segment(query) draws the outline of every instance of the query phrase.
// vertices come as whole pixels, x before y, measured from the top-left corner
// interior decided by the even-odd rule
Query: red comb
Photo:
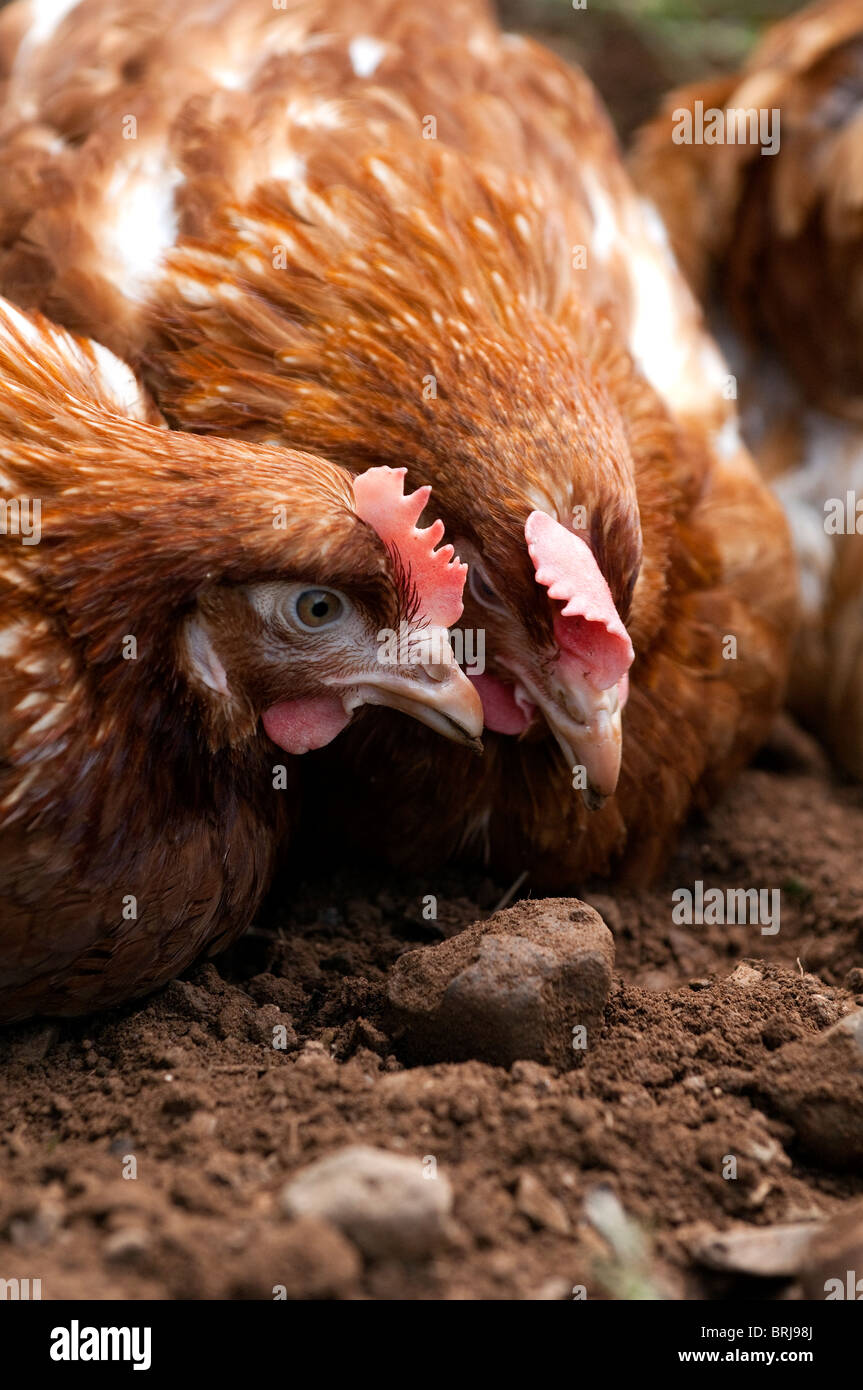
[[[404,492],[405,469],[380,466],[368,470],[354,479],[355,510],[359,517],[373,527],[385,545],[396,551],[417,592],[422,616],[433,626],[449,627],[459,619],[463,610],[462,595],[468,567],[455,558],[452,544],[435,549],[444,534],[444,525],[439,519],[426,529],[417,528],[416,523],[429,499],[431,488],[427,485],[406,496]]]
[[[579,658],[592,683],[602,691],[621,681],[634,659],[632,643],[614,604],[608,585],[589,546],[581,539],[545,513],[534,510],[526,521],[525,534],[538,583],[548,588],[549,598],[565,602],[565,607],[555,616],[554,631],[561,649]]]

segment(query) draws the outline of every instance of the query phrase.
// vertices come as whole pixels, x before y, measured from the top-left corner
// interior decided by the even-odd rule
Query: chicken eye
[[[312,589],[301,592],[297,597],[295,603],[295,613],[302,626],[314,630],[332,624],[342,615],[344,604],[339,595],[331,591],[320,589]]]
[[[469,564],[469,585],[472,595],[478,602],[487,607],[503,609],[503,605],[496,591],[490,583],[483,569],[475,561]]]

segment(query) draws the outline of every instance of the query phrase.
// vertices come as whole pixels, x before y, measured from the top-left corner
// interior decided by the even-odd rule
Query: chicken
[[[0,1019],[83,1012],[150,989],[173,976],[204,949],[220,950],[248,925],[271,876],[277,847],[298,813],[297,755],[332,740],[362,704],[391,705],[470,745],[482,727],[478,695],[454,662],[443,625],[458,618],[465,570],[439,542],[441,528],[416,529],[426,491],[403,497],[403,475],[380,467],[357,477],[307,455],[167,430],[127,367],[105,350],[0,301],[0,534]],[[407,650],[402,666],[381,659],[380,632],[404,624]]]
[[[174,427],[311,450],[356,473],[375,465],[402,467],[435,490],[435,504],[472,575],[459,640],[465,650],[484,641],[485,660],[473,663],[489,733],[483,764],[385,719],[346,735],[333,758],[315,754],[315,775],[331,777],[348,834],[424,869],[457,853],[501,869],[530,866],[534,884],[568,885],[616,866],[635,880],[657,871],[691,805],[709,803],[763,739],[782,694],[795,596],[784,520],[740,443],[724,365],[672,260],[658,216],[637,198],[591,83],[531,41],[502,35],[484,4],[452,0],[442,9],[414,1],[284,0],[284,7],[229,0],[214,27],[210,4],[85,0],[49,20],[26,0],[1,17],[5,80],[0,145],[6,177],[0,212],[0,286],[19,303],[40,308],[133,359]]]
[[[742,72],[674,92],[639,138],[633,158],[634,173],[662,210],[675,249],[695,290],[710,305],[739,382],[745,434],[790,516],[802,577],[803,617],[792,667],[791,701],[797,713],[825,739],[841,766],[863,779],[863,224],[859,213],[863,181],[863,12],[857,0],[824,0],[770,29]],[[760,140],[694,144],[674,138],[700,101],[702,112],[744,112],[742,130],[754,132],[753,113],[776,127],[776,149],[763,155]]]

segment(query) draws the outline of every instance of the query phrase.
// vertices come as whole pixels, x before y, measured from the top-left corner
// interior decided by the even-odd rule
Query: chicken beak
[[[413,661],[403,665],[381,666],[371,673],[366,673],[345,699],[345,708],[351,710],[363,705],[379,705],[399,710],[448,738],[481,753],[483,721],[481,700],[472,684],[456,663],[447,641],[438,643],[434,661]]]
[[[622,716],[620,691],[617,685],[599,692],[586,679],[569,677],[564,683],[559,676],[553,678],[548,687],[535,685],[520,672],[515,691],[521,687],[527,698],[538,707],[563,754],[573,775],[573,787],[580,789],[588,810],[598,810],[616,790],[622,758]]]
[[[539,702],[542,712],[573,773],[573,786],[581,788],[584,801],[589,810],[598,810],[616,790],[622,758],[622,717],[617,688],[596,692],[586,685],[577,691],[570,687],[562,704],[550,700]]]

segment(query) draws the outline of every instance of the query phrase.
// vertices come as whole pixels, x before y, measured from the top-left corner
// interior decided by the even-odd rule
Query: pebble
[[[578,1065],[597,1041],[612,980],[615,947],[611,933],[594,909],[575,899],[527,900],[470,926],[450,940],[406,953],[395,963],[389,978],[388,995],[397,1050],[410,1063],[475,1059],[506,1068],[523,1059],[566,1070]],[[573,1029],[586,1028],[586,1048],[573,1047]]]
[[[757,1086],[783,1118],[790,1123],[801,1146],[807,1153],[831,1167],[841,1169],[858,1169],[863,1163],[863,1010],[856,1010],[820,1034],[782,1046],[757,1073]]]
[[[743,988],[748,988],[762,984],[764,978],[761,972],[745,962],[741,962],[728,978],[729,982]]]
[[[530,1297],[530,1301],[557,1301],[568,1300],[572,1298],[572,1285],[569,1280],[561,1276],[552,1276],[543,1283]]]
[[[721,1232],[711,1229],[700,1232],[691,1242],[691,1251],[696,1261],[712,1269],[765,1278],[791,1277],[797,1274],[805,1258],[817,1226],[810,1221],[759,1228],[746,1228]]]
[[[446,1240],[452,1203],[452,1191],[446,1176],[426,1177],[420,1158],[409,1158],[368,1146],[357,1145],[344,1148],[310,1165],[288,1183],[282,1193],[282,1208],[289,1216],[322,1218],[340,1229],[370,1259],[400,1258],[406,1259],[426,1257]]]
[[[119,1264],[134,1264],[139,1262],[149,1249],[150,1239],[146,1230],[142,1227],[125,1227],[108,1236],[103,1249],[104,1257],[108,1262]]]
[[[524,1173],[519,1178],[515,1194],[515,1208],[530,1221],[533,1226],[561,1235],[567,1235],[570,1231],[570,1222],[563,1205],[551,1194],[534,1174]]]

